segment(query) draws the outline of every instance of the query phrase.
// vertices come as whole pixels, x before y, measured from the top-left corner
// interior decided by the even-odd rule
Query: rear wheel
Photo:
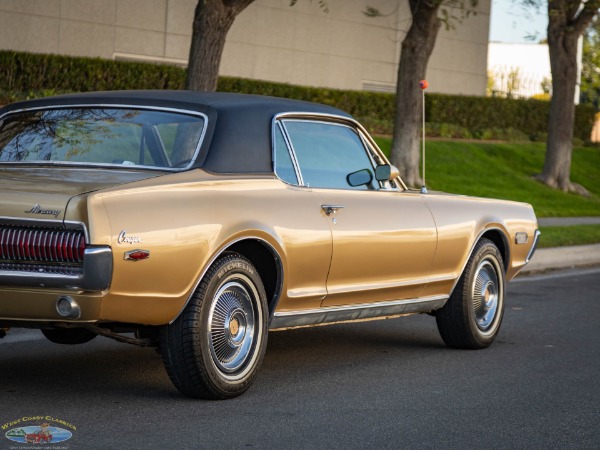
[[[182,313],[174,323],[163,327],[160,336],[160,349],[166,369],[172,382],[181,393],[194,398],[225,399],[240,395],[248,389],[256,377],[265,352],[267,340],[267,311],[266,296],[262,281],[253,265],[245,258],[237,254],[229,254],[218,259],[209,270]]]
[[[84,328],[67,328],[61,329],[57,328],[55,329],[43,329],[41,330],[44,336],[50,341],[58,344],[75,345],[89,342],[98,335]]]
[[[483,238],[477,244],[453,293],[445,306],[436,312],[436,318],[438,329],[443,340],[450,347],[469,349],[478,349],[487,347],[492,344],[499,330],[504,312],[505,279],[502,256],[494,243],[487,239]]]

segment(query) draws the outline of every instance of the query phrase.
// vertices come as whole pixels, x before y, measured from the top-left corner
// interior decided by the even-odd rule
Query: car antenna
[[[419,85],[422,91],[422,109],[423,107],[422,116],[422,181],[421,194],[427,194],[428,192],[426,187],[425,170],[426,165],[425,164],[425,91],[428,87],[428,83],[427,80],[420,80]]]

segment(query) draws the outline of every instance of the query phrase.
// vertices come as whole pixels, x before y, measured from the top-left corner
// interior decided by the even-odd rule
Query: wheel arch
[[[446,304],[436,312],[436,322],[443,341],[450,347],[465,349],[481,349],[490,346],[495,339],[500,328],[505,307],[505,279],[500,259],[502,255],[496,239],[502,239],[501,235],[483,233],[476,241],[467,263],[451,296]]]
[[[510,248],[508,238],[504,230],[498,227],[491,227],[485,229],[480,232],[476,239],[474,239],[471,247],[466,257],[451,289],[449,295],[453,293],[477,245],[484,237],[494,243],[500,252],[503,260],[503,267],[506,273],[510,264]]]
[[[503,264],[505,272],[509,269],[510,253],[510,248],[508,239],[505,233],[501,229],[497,228],[492,228],[484,231],[474,243],[473,247],[469,255],[469,259],[473,250],[477,244],[482,238],[486,238],[494,243],[499,250],[503,260]]]
[[[272,317],[280,297],[283,284],[283,264],[278,252],[271,244],[264,239],[256,236],[246,236],[229,243],[214,254],[198,278],[190,294],[177,315],[170,320],[169,324],[172,324],[181,314],[189,302],[192,296],[210,268],[220,257],[228,253],[236,253],[248,259],[256,268],[263,283],[267,296],[267,300],[269,316],[269,322]]]
[[[280,297],[283,279],[283,269],[281,259],[275,249],[264,240],[257,238],[248,238],[237,241],[226,248],[221,254],[228,252],[233,252],[241,255],[247,258],[254,266],[258,271],[267,295],[267,301],[270,320]]]

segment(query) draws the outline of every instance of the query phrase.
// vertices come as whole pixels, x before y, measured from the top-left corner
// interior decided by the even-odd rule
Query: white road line
[[[510,282],[511,284],[514,283],[536,281],[540,281],[552,279],[581,276],[592,274],[600,273],[600,267],[594,267],[596,268],[584,269],[571,269],[556,271],[538,275],[531,275],[522,276],[518,277]]]

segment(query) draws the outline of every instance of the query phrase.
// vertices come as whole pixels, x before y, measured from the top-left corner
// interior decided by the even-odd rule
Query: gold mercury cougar
[[[363,127],[345,112],[323,105],[262,96],[178,91],[122,91],[66,95],[16,103],[0,109],[0,338],[11,328],[37,328],[55,344],[82,344],[100,335],[125,343],[158,347],[171,381],[182,394],[198,398],[224,399],[242,394],[254,381],[266,350],[268,331],[425,312],[435,317],[443,341],[451,347],[473,349],[489,347],[498,333],[503,315],[506,285],[532,257],[539,234],[533,209],[529,204],[409,190]]]

